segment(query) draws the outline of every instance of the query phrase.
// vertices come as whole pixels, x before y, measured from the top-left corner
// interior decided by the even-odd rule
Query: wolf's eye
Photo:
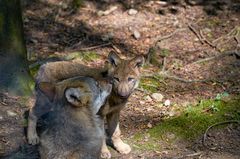
[[[114,80],[118,82],[120,81],[119,78],[115,77],[114,76]]]
[[[128,82],[134,81],[136,79],[129,77],[128,80]]]

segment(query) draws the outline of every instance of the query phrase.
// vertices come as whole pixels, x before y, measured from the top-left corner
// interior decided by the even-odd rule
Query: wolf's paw
[[[29,134],[27,138],[28,138],[28,143],[32,145],[35,145],[39,143],[39,138],[37,134],[35,133],[31,134]]]
[[[123,154],[127,154],[131,152],[131,147],[129,145],[124,143],[123,141],[119,140],[120,141],[114,142],[114,146],[119,153]]]
[[[107,149],[109,148],[102,148],[101,153],[101,158],[108,159],[112,158],[111,157],[111,154],[109,150]]]

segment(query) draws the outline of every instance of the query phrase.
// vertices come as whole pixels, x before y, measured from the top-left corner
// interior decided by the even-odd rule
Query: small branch
[[[159,75],[165,78],[168,78],[174,80],[180,81],[186,83],[193,83],[202,82],[206,82],[211,81],[209,79],[201,80],[189,80],[178,77],[174,75],[169,75],[167,72],[167,71],[163,72],[160,72]]]
[[[226,35],[224,35],[212,41],[212,43],[216,43],[221,40],[225,38],[230,38],[230,37],[238,27],[237,25],[236,27],[235,27]]]
[[[166,69],[166,57],[163,58],[163,64],[162,71],[163,73]]]
[[[192,63],[192,64],[196,64],[205,62],[210,61],[216,59],[222,58],[222,57],[234,55],[238,56],[239,53],[236,51],[230,51],[228,52],[222,53],[219,55],[214,56],[199,60]]]
[[[113,44],[111,45],[114,50],[118,53],[121,54],[122,53],[120,49],[118,48]]]
[[[82,48],[78,51],[86,51],[95,49],[100,48],[106,46],[111,45],[110,41],[109,43],[102,44],[94,46],[83,48]]]
[[[175,76],[176,75],[171,75],[167,72],[169,71],[162,71],[155,74],[149,75],[144,75],[141,77],[146,78],[152,78],[157,79],[156,76],[161,76],[161,77],[170,79],[180,81],[186,83],[191,83],[202,82],[206,82],[211,81],[210,79],[200,80],[189,80]]]
[[[202,44],[204,44],[204,41],[203,40],[195,28],[190,24],[188,26],[191,31],[195,34]]]
[[[216,59],[216,56],[211,57],[202,59],[201,59],[192,63],[192,64],[196,64],[205,62],[210,61]]]
[[[187,29],[185,28],[179,28],[181,29],[176,29],[175,31],[170,34],[165,36],[157,37],[157,42],[161,42],[163,40],[169,39],[170,38],[177,33],[181,31],[185,31]]]
[[[201,38],[204,40],[202,41],[206,41],[204,42],[210,46],[210,47],[215,48],[217,47],[211,43],[211,42],[206,39],[208,38],[205,38],[201,30],[199,31]]]
[[[227,124],[234,123],[240,124],[240,121],[238,120],[228,120],[230,121],[225,121],[216,123],[208,127],[205,132],[203,136],[203,142],[202,142],[204,147],[207,147],[206,142],[207,134],[210,129],[216,126]]]
[[[173,158],[176,159],[184,159],[188,157],[191,157],[192,158],[200,155],[204,152],[199,151],[201,152],[192,153],[192,154],[183,155],[179,157]]]

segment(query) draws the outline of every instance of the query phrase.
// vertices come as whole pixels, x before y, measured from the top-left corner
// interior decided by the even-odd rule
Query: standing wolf
[[[129,97],[138,85],[140,78],[140,69],[144,62],[144,58],[142,56],[138,56],[134,58],[128,60],[122,59],[114,52],[110,52],[108,56],[108,67],[100,68],[90,68],[75,62],[55,62],[46,64],[41,67],[39,71],[38,75],[36,79],[37,83],[42,82],[54,82],[80,75],[83,76],[88,76],[97,79],[106,77],[110,79],[112,86],[112,91],[106,104],[99,110],[99,114],[106,118],[108,127],[107,133],[117,151],[118,151],[122,154],[128,154],[131,150],[130,146],[126,144],[121,140],[120,136],[119,121],[120,111],[123,109],[127,102]],[[36,89],[37,100],[35,105],[30,111],[28,127],[28,140],[30,144],[36,144],[39,140],[36,131],[36,123],[38,118],[45,112],[50,111],[51,107],[48,106],[51,105],[51,102],[41,102],[47,100],[41,100],[41,98],[45,98],[40,91]],[[101,156],[104,158],[111,158],[111,154],[106,145],[106,141],[104,139],[103,143]]]

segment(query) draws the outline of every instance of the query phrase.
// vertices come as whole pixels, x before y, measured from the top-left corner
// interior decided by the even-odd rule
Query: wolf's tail
[[[38,150],[38,146],[29,145],[25,144],[25,145],[20,146],[20,148],[16,151],[9,154],[10,155],[0,157],[2,159],[40,159],[40,156]]]

